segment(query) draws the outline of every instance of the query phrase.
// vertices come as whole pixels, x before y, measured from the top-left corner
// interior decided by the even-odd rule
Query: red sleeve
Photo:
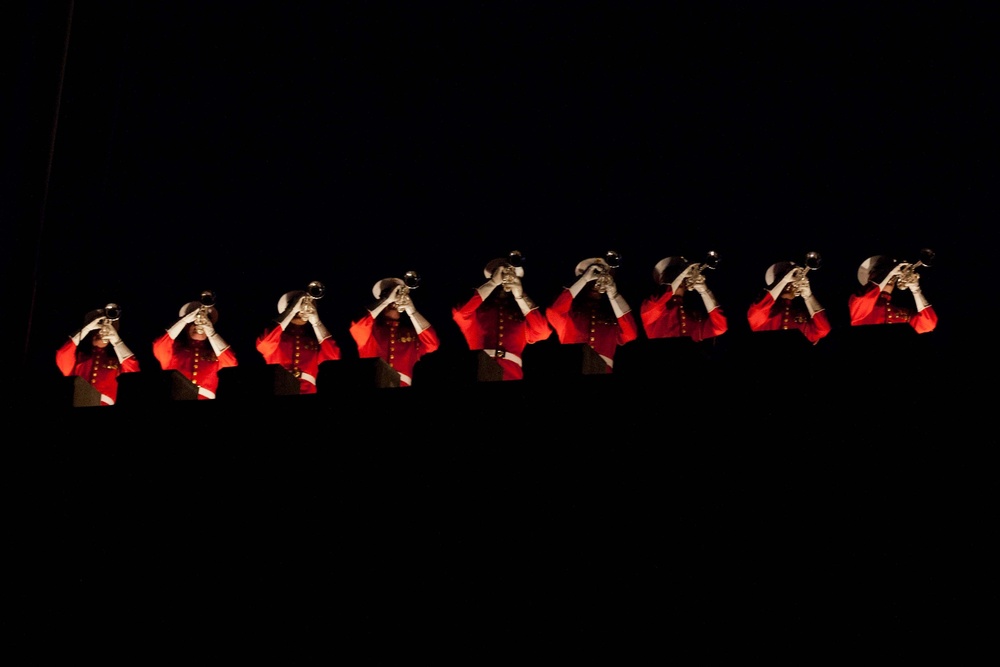
[[[62,374],[67,377],[73,375],[76,367],[76,356],[77,346],[70,337],[57,351],[55,358],[57,366]]]
[[[849,307],[851,322],[852,325],[861,324],[873,311],[881,291],[878,285],[870,282],[866,287],[864,294],[860,295],[852,294],[849,298]]]
[[[426,354],[436,351],[440,346],[440,340],[433,326],[430,326],[418,335],[419,340],[422,346],[422,354]]]
[[[473,296],[461,307],[452,309],[452,315],[453,319],[460,329],[463,334],[470,349],[482,349],[483,345],[482,337],[482,333],[479,329],[476,319],[476,311],[484,303],[478,291],[474,291]]]
[[[918,333],[924,333],[935,330],[938,318],[932,306],[928,306],[923,310],[919,312],[911,318],[910,323],[913,329]]]
[[[773,297],[769,292],[765,292],[763,296],[756,302],[749,307],[747,315],[748,323],[752,331],[761,331],[770,319],[770,310],[775,302]]]
[[[277,364],[283,361],[280,357],[280,342],[283,331],[279,323],[263,332],[258,338],[256,342],[256,347],[267,364]]]
[[[338,344],[335,341],[332,336],[331,336],[320,342],[320,362],[331,360],[339,360],[341,357],[341,351]]]
[[[539,308],[534,308],[529,311],[525,318],[525,339],[527,343],[534,343],[548,339],[552,333],[552,329],[544,315]]]
[[[643,300],[640,307],[640,319],[646,331],[649,332],[653,330],[655,324],[663,317],[666,312],[666,306],[673,294],[672,290],[668,288],[661,296],[650,296]]]
[[[618,318],[619,330],[618,344],[621,345],[635,340],[638,336],[638,329],[636,320],[631,310]]]
[[[166,332],[154,341],[153,346],[153,354],[160,364],[162,369],[166,371],[173,358],[173,347],[174,341],[170,338],[169,334]]]
[[[832,328],[830,324],[825,309],[818,312],[810,318],[809,322],[803,325],[800,329],[809,341],[815,344],[829,333]]]
[[[219,369],[230,367],[234,367],[238,365],[238,361],[231,346],[222,351],[222,353],[217,355]]]
[[[120,373],[136,372],[140,371],[140,365],[134,354],[120,363]]]
[[[548,321],[561,341],[565,339],[570,331],[573,327],[569,312],[572,305],[573,296],[568,288],[563,288],[563,290],[553,303],[546,311],[546,317]]]

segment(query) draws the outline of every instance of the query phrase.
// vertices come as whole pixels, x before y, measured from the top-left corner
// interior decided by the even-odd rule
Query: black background
[[[75,596],[67,615],[79,613],[102,585],[144,607],[128,580],[176,603],[166,589],[214,601],[221,614],[234,615],[233,597],[248,596],[258,623],[275,612],[251,591],[302,606],[285,587],[320,591],[344,631],[377,643],[404,627],[433,646],[447,634],[431,620],[492,642],[498,630],[535,638],[551,632],[578,649],[602,626],[627,645],[667,630],[779,640],[784,626],[837,641],[918,635],[926,625],[972,635],[980,629],[982,530],[986,532],[985,441],[995,437],[982,408],[993,382],[989,302],[980,298],[992,268],[990,187],[994,184],[993,19],[976,3],[369,3],[104,2],[21,7],[8,129],[6,283],[21,335],[11,342],[24,376],[57,379],[53,354],[89,311],[113,300],[122,306],[122,334],[145,368],[154,368],[151,343],[205,288],[217,291],[221,332],[246,364],[281,294],[321,279],[328,287],[320,312],[348,357],[355,351],[346,327],[370,303],[372,283],[413,269],[424,278],[415,300],[450,348],[465,346],[449,311],[482,282],[483,264],[516,248],[526,253],[526,291],[545,306],[572,280],[576,262],[615,249],[623,256],[618,285],[634,310],[652,288],[651,267],[664,256],[721,253],[710,282],[730,321],[729,340],[749,336],[744,317],[770,263],[820,251],[825,262],[811,280],[834,325],[834,351],[861,260],[880,253],[914,261],[925,246],[938,254],[920,280],[942,321],[925,339],[941,375],[926,377],[922,358],[894,355],[891,368],[826,358],[836,377],[805,366],[786,376],[745,378],[720,392],[732,400],[671,426],[688,402],[713,401],[712,378],[662,378],[665,403],[634,403],[624,426],[600,395],[563,412],[533,405],[489,418],[518,435],[500,446],[468,405],[439,405],[396,426],[323,408],[330,451],[312,451],[262,414],[230,414],[205,467],[203,443],[195,434],[173,449],[184,413],[166,415],[165,436],[141,435],[143,456],[132,460],[121,440],[112,450],[70,449],[63,443],[48,452],[62,536],[41,542],[70,554],[47,562],[48,576]],[[155,519],[137,547],[118,535],[120,492],[139,494]],[[202,518],[186,524],[160,494],[179,479],[197,492],[178,506]],[[67,416],[53,434],[91,437],[107,418]],[[800,418],[748,409],[743,392],[776,397]],[[329,540],[332,507],[351,517],[343,533],[354,548]],[[74,473],[85,470],[116,490],[99,492]],[[385,492],[379,505],[344,468]],[[240,448],[246,428],[257,431],[252,456]],[[30,411],[45,421],[46,408],[21,395]],[[395,444],[369,452],[373,433]],[[256,483],[285,494],[276,501]]]

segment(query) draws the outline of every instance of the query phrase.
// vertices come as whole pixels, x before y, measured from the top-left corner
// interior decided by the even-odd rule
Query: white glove
[[[174,341],[184,331],[188,324],[192,323],[197,315],[198,311],[196,308],[181,318],[167,330],[169,337]]]
[[[618,293],[616,287],[614,290],[613,296],[610,288],[607,293],[613,310],[617,318],[620,318],[631,310],[630,306],[628,305],[623,296]],[[612,282],[611,287],[615,287]]]
[[[503,283],[504,267],[505,266],[501,265],[496,268],[487,282],[476,289],[483,301],[499,286]]]
[[[605,285],[605,293],[608,297],[608,298],[613,300],[618,293],[617,286],[613,279],[609,277],[608,281]]]
[[[799,284],[799,294],[803,299],[808,301],[813,295],[810,282],[809,282],[808,278],[803,278]]]
[[[430,323],[417,311],[412,303],[408,305],[403,309],[409,317],[415,330],[418,335],[430,327]]]
[[[898,265],[892,269],[879,285],[880,291],[887,291],[891,282],[893,287],[894,287],[898,278],[901,274],[901,265]]]
[[[775,286],[768,291],[776,303],[780,298],[782,293],[788,285],[790,283],[794,280],[797,270],[793,268],[787,272]]]
[[[588,283],[594,281],[601,270],[596,263],[590,266],[577,280],[569,289],[569,290],[574,298],[581,292]]]
[[[673,294],[676,294],[682,285],[684,284],[694,265],[692,264],[687,267],[670,283],[670,287]]]
[[[918,280],[915,280],[909,284],[909,289],[913,296],[918,313],[930,306],[929,303],[922,293]]]
[[[213,350],[217,355],[221,355],[229,346],[223,338],[209,325],[205,325],[204,330],[208,337],[208,340]]]
[[[211,321],[207,321],[203,326],[202,324],[202,330],[205,335],[209,338],[216,334],[214,327]]]
[[[282,315],[282,319],[279,320],[279,324],[284,331],[292,321],[297,316],[301,309],[305,296],[303,295],[291,305],[290,305]]]
[[[99,316],[87,324],[76,333],[70,336],[76,346],[78,346],[89,333],[94,330],[99,329],[102,325],[105,316]]]
[[[332,335],[325,326],[319,319],[317,314],[314,314],[308,319],[313,328],[314,333],[318,341],[322,342],[326,339],[331,337]]]
[[[107,338],[108,343],[113,346],[121,343],[121,339],[119,335],[112,325],[110,328],[110,333]]]
[[[711,312],[719,306],[713,294],[705,282],[697,282],[694,287],[695,291],[700,295],[707,312]]]
[[[124,362],[128,358],[133,356],[133,352],[129,349],[119,336],[116,334],[114,337],[117,341],[112,343],[114,351],[120,362]],[[112,342],[110,338],[108,342]]]
[[[389,293],[384,295],[369,311],[374,319],[378,317],[378,316],[388,305],[397,301],[403,285],[397,284]]]

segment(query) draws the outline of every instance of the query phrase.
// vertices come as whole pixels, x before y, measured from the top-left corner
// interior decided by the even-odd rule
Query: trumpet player
[[[916,265],[896,260],[886,255],[876,255],[868,258],[859,266],[857,277],[861,287],[849,297],[849,308],[852,326],[872,324],[892,324],[907,323],[919,334],[935,330],[938,319],[935,310],[923,294],[916,269]],[[909,291],[913,300],[913,307],[899,304],[899,291]],[[928,257],[931,253],[925,249],[924,256]]]
[[[831,325],[825,310],[813,293],[807,274],[807,268],[790,261],[780,261],[769,266],[765,273],[765,287],[760,296],[748,309],[747,318],[751,331],[766,331],[798,329],[811,343],[815,344],[831,332]]]
[[[614,278],[618,262],[617,253],[611,251],[604,257],[595,257],[582,260],[575,267],[576,280],[570,287],[565,287],[546,311],[546,315],[561,344],[583,343],[589,345],[606,363],[606,374],[613,371],[616,348],[638,338],[637,324],[630,306],[619,292]]]
[[[277,316],[256,339],[255,346],[267,364],[279,364],[299,380],[299,394],[316,394],[319,368],[324,361],[341,359],[341,350],[330,332],[321,320],[316,302],[325,290],[319,283],[314,283],[310,289],[290,291],[282,295],[277,302]]]
[[[407,387],[412,385],[415,364],[423,356],[435,351],[441,346],[437,332],[427,319],[416,309],[411,292],[416,286],[416,273],[410,272],[406,275],[410,282],[394,277],[377,281],[372,288],[372,293],[376,300],[361,318],[351,322],[350,333],[356,344],[360,358],[381,358],[399,374],[399,387]]]
[[[238,366],[237,356],[229,345],[215,329],[219,314],[212,298],[212,305],[199,301],[190,301],[181,306],[178,312],[179,319],[153,342],[153,352],[163,371],[176,370],[198,387],[198,400],[215,400],[219,384],[218,371],[223,368]]]
[[[474,289],[472,296],[464,303],[452,309],[452,316],[462,333],[470,350],[480,350],[496,360],[502,371],[503,381],[524,379],[522,355],[527,345],[548,339],[552,333],[549,323],[535,301],[528,296],[523,285],[524,269],[522,255],[514,250],[509,256],[491,259],[482,269],[486,282]]]
[[[114,405],[117,399],[118,376],[123,373],[140,371],[139,363],[132,352],[126,345],[119,334],[120,322],[115,304],[109,304],[104,308],[90,311],[84,316],[82,328],[69,336],[68,340],[57,350],[55,357],[56,365],[65,377],[77,376],[86,379],[100,394],[100,406]]]
[[[701,264],[690,262],[682,256],[670,256],[660,260],[653,268],[653,278],[657,291],[643,300],[640,309],[640,318],[648,338],[666,338],[687,337],[696,342],[719,336],[728,330],[728,323],[722,308],[709,288]]]

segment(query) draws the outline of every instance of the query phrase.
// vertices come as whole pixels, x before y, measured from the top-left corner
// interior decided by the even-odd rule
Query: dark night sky
[[[59,381],[53,354],[89,311],[113,300],[122,306],[122,335],[145,369],[156,369],[151,344],[205,288],[218,292],[219,330],[244,365],[261,360],[253,345],[283,293],[321,279],[328,287],[319,312],[347,357],[356,352],[347,327],[370,302],[373,282],[413,269],[424,277],[413,299],[449,346],[465,347],[449,311],[481,284],[485,262],[519,248],[527,256],[525,290],[544,306],[572,281],[576,262],[614,248],[622,254],[618,286],[635,311],[652,288],[651,267],[665,255],[722,256],[709,282],[729,319],[728,341],[752,338],[745,315],[771,263],[821,252],[825,264],[810,279],[835,328],[812,352],[835,355],[830,366],[687,377],[680,363],[621,394],[529,393],[470,392],[385,414],[384,403],[344,387],[314,413],[276,401],[263,413],[221,401],[189,422],[181,400],[159,421],[155,412],[47,411],[13,371],[9,389],[26,400],[9,447],[9,538],[15,615],[32,632],[86,633],[85,641],[168,632],[147,645],[183,647],[194,631],[254,651],[275,636],[284,655],[313,633],[328,653],[358,642],[369,662],[401,636],[409,654],[432,643],[435,658],[464,637],[478,653],[541,638],[562,655],[611,640],[616,662],[648,636],[659,655],[695,641],[699,652],[767,645],[769,655],[809,637],[809,651],[871,640],[924,651],[930,637],[947,639],[949,656],[978,642],[995,606],[995,550],[984,527],[996,526],[990,380],[995,270],[996,23],[979,2],[294,2],[64,1],[23,3],[11,103],[4,105],[3,254],[11,321],[28,322],[21,342],[29,373]],[[841,365],[848,324],[847,302],[863,259],[882,252],[913,261],[925,246],[939,255],[920,281],[941,322],[889,361],[867,350]],[[957,355],[943,358],[946,375],[926,376],[928,351]]]
[[[732,336],[745,330],[745,310],[762,286],[766,266],[816,250],[825,258],[812,283],[836,326],[846,326],[846,302],[860,261],[877,252],[914,260],[923,246],[938,252],[938,264],[924,272],[923,288],[943,319],[936,334],[946,342],[964,306],[959,272],[986,221],[984,186],[991,181],[988,120],[990,44],[977,6],[948,3],[768,3],[369,3],[75,3],[48,192],[41,224],[29,216],[27,230],[40,228],[36,291],[29,350],[31,362],[54,374],[53,351],[91,309],[113,300],[123,306],[122,335],[145,363],[154,364],[148,343],[173,321],[181,304],[212,288],[218,295],[220,330],[244,359],[255,354],[252,341],[273,314],[279,295],[318,278],[329,287],[320,312],[342,347],[351,350],[347,326],[369,302],[373,282],[414,269],[425,279],[415,301],[450,344],[463,344],[448,310],[480,283],[485,261],[516,248],[525,252],[528,293],[545,305],[571,280],[576,261],[614,248],[624,257],[618,283],[634,309],[651,288],[652,264],[668,254],[699,258],[712,249],[723,257],[710,282],[729,317]]]

